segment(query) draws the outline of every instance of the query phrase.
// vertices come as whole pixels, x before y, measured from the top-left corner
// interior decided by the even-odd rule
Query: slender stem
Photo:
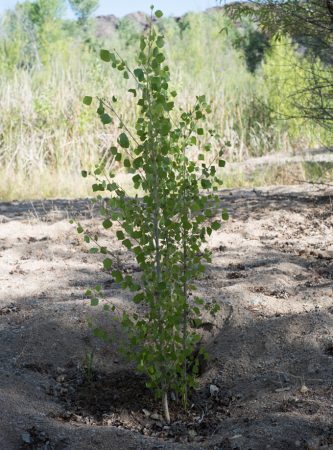
[[[168,396],[166,392],[164,392],[163,395],[162,401],[164,416],[167,423],[170,424],[171,421],[170,416],[168,404]]]
[[[163,339],[163,327],[160,301],[159,288],[158,286],[162,278],[161,262],[160,239],[159,220],[160,200],[158,166],[157,155],[158,157],[158,147],[154,130],[154,120],[152,112],[150,85],[150,64],[152,41],[152,23],[151,21],[150,26],[148,42],[148,52],[146,76],[146,85],[148,105],[148,127],[149,145],[151,145],[151,151],[153,171],[152,188],[152,195],[154,200],[153,221],[153,230],[155,249],[155,259],[156,291],[155,289],[157,317],[159,330],[159,337],[158,342],[159,352],[162,356],[164,352]],[[167,380],[165,379],[161,381],[162,393],[162,406],[165,418],[168,424],[170,422],[170,418],[168,406],[168,395]]]
[[[187,299],[188,295],[187,288],[187,283],[186,279],[187,275],[187,234],[185,229],[183,229],[182,245],[183,247],[183,274],[184,278],[183,285],[184,307],[183,316],[183,350],[185,353],[187,345],[188,323],[188,304]],[[186,213],[186,187],[185,183],[187,178],[185,156],[185,152],[186,148],[183,145],[183,181],[184,185],[182,195],[183,203],[182,207],[184,216]],[[184,406],[187,406],[188,393],[187,388],[187,358],[185,358],[183,365],[183,382],[184,386],[183,397]]]

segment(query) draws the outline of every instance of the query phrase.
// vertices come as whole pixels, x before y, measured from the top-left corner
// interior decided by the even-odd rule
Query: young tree
[[[69,2],[70,6],[80,22],[82,23],[86,23],[87,21],[96,10],[98,8],[99,4],[99,0],[69,0]]]
[[[100,51],[101,59],[123,73],[125,79],[132,79],[133,85],[128,91],[136,100],[139,112],[133,132],[122,120],[117,111],[117,99],[97,98],[98,113],[105,126],[117,122],[121,131],[116,144],[109,149],[114,158],[131,174],[134,189],[143,193],[130,198],[114,180],[114,173],[106,173],[105,166],[102,162],[94,172],[96,180],[93,186],[93,192],[109,192],[109,197],[101,210],[104,229],[118,228],[115,234],[124,247],[133,253],[142,273],[138,279],[117,269],[113,269],[112,252],[103,245],[91,248],[92,253],[100,252],[106,256],[103,262],[104,269],[111,270],[115,281],[133,293],[132,302],[141,305],[140,313],[123,313],[122,323],[127,331],[129,339],[128,356],[148,378],[147,385],[161,398],[166,421],[170,421],[168,398],[171,391],[179,394],[186,408],[189,390],[194,387],[199,361],[197,357],[200,337],[190,323],[200,324],[201,308],[206,301],[195,294],[195,281],[205,269],[204,262],[210,260],[210,251],[204,246],[207,236],[220,227],[220,220],[215,215],[221,214],[220,199],[216,192],[221,182],[218,173],[225,164],[222,158],[223,149],[216,155],[210,156],[212,140],[220,138],[213,129],[205,130],[203,125],[211,109],[204,96],[198,96],[191,111],[177,111],[175,104],[177,93],[170,88],[170,73],[163,54],[164,36],[157,33],[151,21],[146,36],[141,37],[137,68],[133,70],[117,53],[106,50]],[[92,304],[97,306],[100,286],[87,292]],[[206,309],[217,312],[217,305],[206,303]],[[97,243],[97,239],[86,233],[85,240]],[[98,327],[95,334],[105,337],[105,332]],[[87,96],[83,103],[90,105],[93,99]],[[222,210],[222,219],[228,219],[227,211]],[[83,227],[78,223],[78,233],[84,233]],[[156,18],[162,17],[162,11],[155,11]],[[195,149],[197,157],[192,157]]]
[[[302,46],[305,51],[307,69],[304,73],[304,79],[301,80],[302,90],[295,90],[294,97],[298,99],[295,103],[299,112],[298,116],[316,121],[321,125],[331,128],[333,123],[333,0],[287,0],[283,1],[277,0],[251,0],[247,2],[237,2],[226,6],[226,11],[235,19],[246,16],[259,23],[264,30],[271,36],[289,35]]]
[[[6,12],[2,21],[2,27],[3,33],[2,40],[6,54],[8,54],[9,66],[17,66],[24,67],[41,66],[50,56],[49,52],[50,48],[56,41],[62,37],[62,27],[61,18],[64,11],[64,0],[37,0],[33,1],[26,1],[17,4],[14,10]]]

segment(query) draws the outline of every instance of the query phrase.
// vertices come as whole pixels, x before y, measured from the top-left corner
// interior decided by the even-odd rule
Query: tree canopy
[[[262,29],[270,36],[278,39],[283,35],[289,35],[299,46],[299,50],[305,54],[309,63],[305,76],[306,80],[306,87],[302,83],[302,91],[294,91],[295,103],[302,117],[312,119],[325,126],[332,126],[333,120],[333,0],[287,0],[283,1],[277,0],[251,0],[247,2],[237,2],[226,6],[226,10],[233,19],[237,20],[241,17],[246,16],[259,23]]]

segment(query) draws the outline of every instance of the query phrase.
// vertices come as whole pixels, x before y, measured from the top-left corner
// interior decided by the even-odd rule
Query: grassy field
[[[99,48],[115,48],[135,68],[135,53],[141,28],[137,21],[131,18],[122,19],[113,31],[112,37],[94,37],[98,24],[90,24],[88,44],[83,32],[77,37],[74,23],[60,21],[47,23],[56,37],[49,43],[45,38],[40,45],[38,33],[32,38],[17,30],[18,25],[4,17],[2,23],[2,39],[0,43],[0,147],[0,198],[10,200],[15,199],[87,196],[90,192],[90,183],[80,177],[81,170],[93,167],[102,157],[108,158],[108,148],[115,143],[118,133],[116,125],[104,126],[100,123],[94,108],[87,108],[81,103],[84,95],[118,96],[117,111],[130,128],[136,114],[136,106],[127,93],[125,80],[115,76],[99,58]],[[330,133],[313,123],[298,119],[286,120],[287,115],[295,115],[290,95],[300,81],[301,64],[307,64],[288,40],[266,43],[267,48],[261,59],[251,53],[253,25],[244,23],[236,25],[226,18],[222,10],[198,14],[190,13],[177,22],[170,18],[163,19],[161,26],[166,37],[168,61],[171,69],[172,83],[178,94],[177,101],[179,108],[190,109],[197,95],[206,94],[212,105],[211,125],[218,129],[221,135],[219,146],[225,147],[225,156],[228,163],[238,162],[272,153],[295,154],[304,149],[325,146],[330,140]],[[280,183],[291,177],[282,160],[280,169],[266,167],[265,172],[246,174],[242,168],[226,171],[225,181],[227,187]],[[297,169],[302,180],[313,179],[311,170],[300,164]],[[299,68],[297,74],[291,66],[297,63]],[[33,43],[37,50],[32,53]],[[111,159],[110,166],[115,167]]]

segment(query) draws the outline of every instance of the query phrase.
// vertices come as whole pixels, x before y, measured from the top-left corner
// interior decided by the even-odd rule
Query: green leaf
[[[192,310],[195,314],[200,315],[200,309],[196,306],[195,305],[192,309]]]
[[[82,177],[86,178],[88,174],[87,171],[84,170],[82,171],[81,172]]]
[[[90,243],[90,237],[87,235],[84,236],[84,240],[86,243]]]
[[[111,60],[111,54],[108,50],[104,49],[101,49],[100,52],[100,58],[105,62],[110,62]]]
[[[137,95],[136,89],[129,89],[128,92],[132,93],[134,96],[135,98]]]
[[[108,339],[108,335],[106,331],[103,329],[98,327],[93,330],[93,332],[94,336],[99,338],[105,341],[109,340]]]
[[[141,176],[138,174],[136,174],[136,175],[132,177],[132,180],[134,184],[137,184],[141,182]]]
[[[84,230],[83,229],[81,225],[78,225],[77,230],[77,231],[79,234],[83,233]]]
[[[109,258],[105,258],[103,261],[103,266],[105,270],[110,270],[112,266],[112,260]]]
[[[201,305],[205,304],[204,303],[204,300],[200,298],[195,298],[195,300],[194,300],[196,304]]]
[[[143,162],[143,158],[141,156],[139,157],[135,159],[134,159],[133,163],[133,167],[136,169],[138,169],[142,166]]]
[[[83,99],[83,104],[87,105],[87,106],[91,105],[92,101],[92,97],[90,96],[85,96]]]
[[[95,183],[92,186],[93,192],[104,191],[105,189],[104,185],[103,184],[99,184]]]
[[[202,179],[201,181],[201,185],[203,189],[209,189],[212,185],[210,181],[206,179]]]
[[[167,102],[167,104],[165,106],[166,111],[171,111],[174,107],[174,102],[170,101],[172,102]]]
[[[124,231],[118,230],[116,233],[116,237],[117,235],[118,240],[122,240],[126,237],[125,236],[123,232]]]
[[[158,36],[156,42],[156,44],[158,48],[162,48],[164,45],[164,41],[163,36]]]
[[[123,75],[124,79],[129,79],[129,75],[127,71],[125,71]]]
[[[110,54],[109,50],[102,49],[99,53],[99,57],[100,56],[102,61],[109,62],[111,61],[111,52]]]
[[[105,229],[108,229],[112,227],[112,221],[111,223],[110,219],[105,219],[102,224]]]
[[[163,12],[161,10],[157,10],[155,13],[155,15],[157,18],[161,18],[163,16]]]
[[[142,69],[138,68],[134,70],[134,74],[138,80],[140,82],[144,81],[144,73]]]
[[[122,241],[122,243],[127,249],[131,249],[132,245],[131,241],[128,239],[126,239]]]
[[[139,253],[136,257],[137,262],[140,264],[144,263],[145,261],[145,257],[144,253]]]
[[[124,148],[129,148],[129,140],[126,134],[125,133],[121,133],[118,138],[118,142],[121,147]]]
[[[156,57],[156,61],[160,64],[165,60],[165,55],[164,57],[163,53],[159,53]]]
[[[95,247],[94,247],[90,249],[89,252],[89,253],[94,254],[98,253],[99,249]]]
[[[129,159],[127,157],[126,160],[125,158],[123,162],[124,166],[124,167],[129,168],[131,167],[131,164]]]
[[[90,302],[91,306],[97,306],[99,303],[99,299],[95,297],[93,299],[92,297]]]
[[[133,302],[137,304],[141,302],[143,299],[144,301],[145,296],[144,293],[141,292],[141,293],[136,294],[133,298]]]
[[[123,279],[122,273],[118,270],[113,270],[112,273],[112,275],[117,283],[120,283]]]
[[[198,136],[199,135],[203,135],[204,133],[204,132],[203,128],[198,128],[197,131]]]
[[[213,223],[212,221],[211,228],[214,230],[218,230],[221,226],[220,222],[218,221],[214,221]]]
[[[225,165],[225,161],[223,160],[219,160],[219,167],[224,167]]]
[[[229,219],[229,215],[226,209],[224,208],[222,212],[222,219],[226,221]]]
[[[118,187],[118,185],[114,182],[112,183],[108,183],[107,186],[107,190],[111,192],[115,191]]]
[[[102,114],[100,118],[101,118],[102,123],[105,125],[112,123],[112,118],[107,113],[103,113],[105,114]]]
[[[101,102],[99,106],[97,109],[97,114],[101,116],[103,113],[104,115],[105,110]]]

